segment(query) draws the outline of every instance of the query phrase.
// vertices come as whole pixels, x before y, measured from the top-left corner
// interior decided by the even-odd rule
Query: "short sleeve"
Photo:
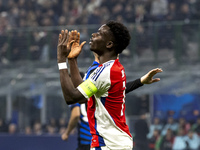
[[[109,67],[104,66],[100,66],[92,73],[88,79],[78,86],[78,90],[83,94],[85,98],[88,98],[94,95],[95,94],[103,96],[107,92],[110,87],[110,71]]]

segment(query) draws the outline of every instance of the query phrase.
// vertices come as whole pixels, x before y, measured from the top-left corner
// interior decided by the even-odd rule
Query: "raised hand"
[[[78,56],[80,53],[84,44],[87,42],[85,41],[80,44],[80,33],[75,30],[73,31],[71,31],[70,34],[69,40],[67,44],[68,45],[70,45],[72,40],[73,41],[74,41],[71,47],[71,50],[68,56],[68,59],[74,58],[78,57]]]
[[[143,76],[141,78],[141,83],[144,84],[149,84],[160,81],[160,78],[157,78],[153,79],[153,76],[160,72],[164,71],[163,70],[159,68],[155,68],[157,69],[153,69]]]
[[[57,61],[58,63],[65,62],[66,62],[66,59],[70,52],[72,43],[74,42],[74,40],[70,40],[70,42],[68,42],[70,38],[70,35],[68,35],[68,30],[62,30],[60,34],[59,35],[57,49]]]

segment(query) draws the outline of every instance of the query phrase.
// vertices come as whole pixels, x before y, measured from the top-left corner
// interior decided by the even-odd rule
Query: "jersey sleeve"
[[[69,105],[70,109],[71,110],[76,107],[78,107],[76,106],[80,107],[80,104],[78,103],[74,103],[76,104]]]
[[[131,81],[126,83],[126,91],[125,92],[126,94],[144,85],[141,83],[140,79],[135,79],[137,80]]]
[[[89,98],[95,94],[103,96],[105,92],[109,89],[110,85],[110,72],[108,67],[102,66],[100,67],[99,67],[91,74],[87,80],[82,83],[77,87],[80,92],[84,95],[84,97],[88,99]]]

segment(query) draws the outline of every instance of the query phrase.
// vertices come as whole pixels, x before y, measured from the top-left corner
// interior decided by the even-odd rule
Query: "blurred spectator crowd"
[[[134,142],[136,150],[200,150],[200,116],[193,122],[188,122],[185,118],[181,117],[176,121],[173,117],[169,117],[169,118],[163,122],[160,118],[156,117],[153,119],[152,123],[148,124],[145,116],[141,114],[141,118],[136,121],[134,125],[135,130],[133,134],[134,134]],[[26,126],[23,130],[18,128],[17,124],[13,123],[8,123],[10,124],[5,123],[3,119],[0,119],[0,133],[7,133],[11,135],[21,134],[24,135],[53,135],[62,134],[65,130],[67,126],[66,119],[62,118],[58,120],[54,118],[50,118],[47,124],[43,125],[39,121],[35,121],[30,125]],[[72,133],[73,134],[77,133],[75,129]]]
[[[194,19],[198,19],[200,16],[200,10],[198,9],[200,6],[200,2],[197,0],[183,0],[179,1],[175,0],[108,0],[72,0],[28,0],[30,1],[22,0],[0,0],[0,11],[1,15],[0,20],[1,23],[0,30],[2,33],[5,28],[20,27],[28,27],[49,26],[53,26],[89,24],[102,24],[111,19],[117,20],[121,22],[128,23],[134,23],[154,21],[164,21],[183,20],[188,21]]]
[[[191,20],[198,20],[200,17],[200,1],[198,0],[137,0],[72,0],[15,0],[0,0],[0,50],[1,62],[6,63],[10,60],[12,61],[28,59],[31,60],[38,60],[47,61],[52,58],[56,57],[55,51],[57,42],[57,38],[58,32],[48,32],[42,29],[42,31],[34,30],[24,32],[24,29],[28,29],[27,27],[51,27],[59,26],[103,24],[109,20],[116,20],[125,23],[133,23],[137,24],[136,29],[136,39],[140,39],[136,43],[136,52],[138,56],[143,51],[139,49],[149,48],[151,41],[147,41],[155,34],[151,27],[148,31],[147,26],[139,25],[144,23],[161,22],[182,21],[187,24],[191,22]],[[162,47],[172,48],[174,35],[172,27],[165,25],[157,31],[158,42]],[[80,31],[82,40],[88,40],[91,34],[86,27]],[[183,30],[188,33],[192,34],[186,25]],[[84,46],[86,50],[85,56],[88,56],[87,49],[88,51],[88,45]]]
[[[177,120],[170,116],[165,122],[161,121],[161,119],[157,117],[155,117],[150,125],[147,124],[146,120],[145,115],[141,115],[140,119],[135,123],[135,142],[134,140],[136,150],[200,150],[200,117],[197,118],[195,122],[192,123],[188,121],[183,117],[181,117]]]
[[[28,125],[21,129],[19,128],[18,124],[13,122],[7,123],[2,119],[0,117],[0,133],[7,133],[11,135],[21,134],[26,135],[45,135],[50,134],[48,135],[58,134],[62,134],[67,126],[67,122],[65,118],[61,118],[57,120],[54,118],[50,118],[47,124],[42,124],[39,120],[35,120],[29,125]]]

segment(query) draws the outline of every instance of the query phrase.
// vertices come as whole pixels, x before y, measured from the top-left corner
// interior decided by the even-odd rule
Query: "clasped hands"
[[[57,59],[58,63],[66,62],[67,57],[68,59],[77,58],[80,53],[84,44],[87,42],[85,41],[80,44],[80,33],[75,30],[73,30],[70,32],[67,30],[62,30],[60,34],[59,35],[57,49]]]

